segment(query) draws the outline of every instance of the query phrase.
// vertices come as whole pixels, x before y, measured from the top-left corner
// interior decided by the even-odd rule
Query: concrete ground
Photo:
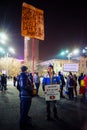
[[[87,130],[87,129],[85,129],[87,122],[86,124],[87,118],[87,104],[86,104],[84,99],[82,96],[78,96],[77,100],[75,100],[71,101],[65,98],[64,99],[60,99],[60,101],[58,101],[58,112],[59,120],[54,120],[50,122],[45,120],[46,114],[46,106],[44,96],[42,89],[43,88],[40,88],[39,95],[39,97],[35,97],[32,99],[32,103],[30,111],[30,113],[29,113],[32,118],[32,121],[34,125],[34,130],[48,130],[46,129],[55,130]],[[6,93],[4,93],[0,91],[0,130],[19,130],[19,118],[20,114],[19,107],[20,109],[19,93],[17,89],[13,86],[12,81],[8,81],[8,89]]]

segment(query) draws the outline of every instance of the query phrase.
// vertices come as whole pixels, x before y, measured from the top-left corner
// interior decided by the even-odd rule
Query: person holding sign
[[[51,86],[51,92],[52,90],[52,85],[56,84],[55,85],[55,86],[59,84],[60,84],[60,77],[56,75],[53,69],[53,65],[50,64],[48,67],[48,72],[44,77],[42,83],[42,87],[44,92],[46,89],[47,85]],[[56,119],[58,119],[57,112],[57,99],[55,98],[54,100],[54,96],[51,96],[51,99],[47,100],[46,101],[46,105],[47,115],[47,119],[48,121],[52,120],[51,115],[51,107],[50,109],[51,105],[52,103],[52,106],[55,120]],[[47,91],[49,91],[48,89]]]

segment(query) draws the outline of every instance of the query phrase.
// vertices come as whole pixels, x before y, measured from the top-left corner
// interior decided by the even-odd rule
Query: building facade
[[[53,59],[39,63],[41,64],[39,64],[40,68],[39,66],[39,71],[41,74],[42,76],[47,70],[47,68],[49,64],[52,64],[54,66],[54,70],[57,74],[59,70],[60,71],[64,73],[68,73],[68,71],[64,71],[64,64],[78,64],[78,71],[74,72],[76,71],[73,72],[79,75],[81,73],[85,73],[83,74],[87,73],[87,57],[81,57],[83,56],[79,57],[78,59],[74,59],[69,61],[70,60],[57,59]]]

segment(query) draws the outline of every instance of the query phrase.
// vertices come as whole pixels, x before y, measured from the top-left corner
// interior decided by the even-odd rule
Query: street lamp
[[[70,53],[67,55],[68,59],[69,64],[70,62],[70,58],[72,57],[72,53]]]
[[[79,54],[80,50],[79,52],[79,49],[76,49],[74,50],[70,53],[67,55],[69,63],[70,63],[70,58],[74,56]]]
[[[10,53],[15,54],[15,52],[14,48],[10,47],[8,50]]]
[[[63,51],[59,54],[62,56],[64,56],[70,52],[67,50]]]
[[[75,55],[79,54],[79,49],[75,49],[72,53]]]

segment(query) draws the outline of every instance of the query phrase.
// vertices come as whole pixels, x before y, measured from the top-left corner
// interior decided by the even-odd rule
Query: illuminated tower
[[[32,39],[26,38],[25,36],[24,41],[24,60],[25,62],[30,61],[32,61]],[[34,62],[37,63],[38,63],[39,59],[39,40],[35,39],[34,40]]]

